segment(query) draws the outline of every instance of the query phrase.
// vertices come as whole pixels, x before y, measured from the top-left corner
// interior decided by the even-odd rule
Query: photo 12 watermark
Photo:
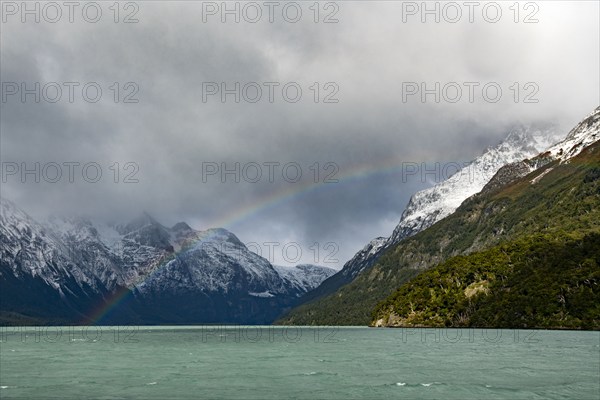
[[[279,342],[293,344],[304,342],[331,344],[340,342],[339,335],[340,330],[338,326],[316,326],[312,327],[296,326],[258,326],[236,325],[208,325],[204,326],[200,326],[199,340],[203,343],[219,342],[220,343],[255,343],[262,342],[275,343]]]
[[[261,2],[251,1],[224,1],[218,2],[205,1],[201,2],[202,10],[202,23],[245,23],[254,24],[263,22],[270,23],[275,23],[279,22],[293,24],[306,20],[314,23],[335,24],[339,23],[339,16],[340,6],[338,2],[328,1],[324,2],[318,1],[310,2],[302,1],[298,2],[292,1],[281,2],[277,1],[265,1]]]
[[[333,241],[323,242],[325,243],[314,242],[308,245],[304,245],[295,241],[282,242],[276,241],[267,241],[263,242],[251,242],[245,243],[245,247],[250,251],[266,259],[273,265],[279,259],[291,264],[300,263],[304,256],[308,256],[312,263],[319,264],[332,264],[337,265],[340,261],[336,256],[339,251],[339,244]],[[225,243],[220,246],[223,253],[236,260],[244,260],[244,250],[237,248],[231,248]]]
[[[54,24],[63,22],[72,23],[82,22],[91,24],[95,24],[104,21],[111,21],[115,23],[131,24],[139,22],[140,3],[131,1],[101,1],[97,2],[93,1],[11,1],[1,1],[0,6],[2,23],[6,24],[15,23],[41,23]]]
[[[103,98],[116,103],[139,103],[138,95],[140,90],[139,85],[135,82],[130,81],[124,83],[114,82],[109,85],[103,85],[97,82],[78,82],[74,81],[62,82],[19,82],[3,81],[1,84],[1,97],[2,103],[72,103],[80,102],[91,103],[99,103]]]
[[[340,102],[338,95],[340,91],[340,87],[338,83],[332,81],[326,82],[313,82],[309,84],[302,84],[293,81],[283,82],[274,81],[254,82],[202,82],[202,103],[217,102],[226,103],[230,102],[237,103],[274,103],[278,102],[289,103],[298,103],[304,98],[316,103],[335,104]]]
[[[291,184],[300,182],[303,177],[310,177],[313,183],[319,183],[330,184],[339,182],[338,175],[340,168],[338,164],[330,161],[322,163],[316,162],[309,165],[294,161],[269,161],[257,162],[253,161],[247,162],[228,162],[204,161],[201,164],[202,178],[202,183],[216,182],[225,183],[280,183],[282,182]]]
[[[502,100],[503,96],[507,96],[515,103],[539,103],[539,99],[537,96],[540,90],[539,85],[535,82],[513,82],[509,85],[504,85],[497,82],[490,82],[465,81],[461,82],[402,82],[402,86],[401,93],[402,103],[416,102],[425,103],[479,103],[483,102],[488,103],[497,103]]]
[[[539,330],[513,330],[494,328],[418,328],[402,327],[400,328],[394,328],[399,330],[398,340],[404,344],[413,343],[445,343],[449,344],[462,343],[486,343],[490,344],[509,343],[540,343]]]
[[[462,2],[448,1],[423,1],[419,2],[409,1],[402,1],[402,23],[414,22],[427,23],[445,23],[454,24],[463,22],[470,23],[475,23],[482,22],[492,24],[498,23],[503,20],[509,20],[515,23],[523,23],[530,24],[539,22],[538,15],[540,8],[537,2],[489,2],[467,1]]]
[[[71,343],[96,343],[109,341],[113,343],[135,343],[139,342],[139,333],[140,327],[135,325],[127,326],[116,326],[82,325],[80,326],[37,326],[33,327],[21,326],[6,326],[0,327],[0,339],[2,343],[9,343],[14,342],[38,344],[66,342]]]
[[[137,175],[139,171],[139,165],[135,162],[128,161],[124,162],[112,162],[105,165],[95,161],[71,161],[29,162],[4,161],[0,163],[1,171],[1,183],[15,182],[26,183],[67,183],[71,184],[78,183],[97,183],[102,181],[116,183],[124,183],[128,184],[139,183],[139,179]]]

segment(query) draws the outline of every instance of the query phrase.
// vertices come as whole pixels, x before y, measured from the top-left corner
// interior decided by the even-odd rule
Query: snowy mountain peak
[[[565,162],[577,155],[586,147],[600,139],[600,107],[598,107],[582,121],[570,131],[566,138],[550,147],[546,153],[550,155],[553,158],[558,159],[562,162]]]
[[[546,149],[558,139],[557,130],[555,126],[550,125],[542,127],[532,126],[522,126],[514,128],[504,140],[496,146],[489,149],[487,149],[492,151],[495,149],[498,151],[512,152],[516,147],[533,154],[542,150]]]
[[[454,212],[467,198],[481,191],[499,169],[505,165],[535,156],[545,149],[558,138],[554,126],[542,128],[530,127],[521,127],[510,132],[506,139],[494,147],[490,148],[466,166],[451,176],[446,180],[430,188],[418,192],[412,197],[403,213],[400,221],[385,247],[389,246],[430,226]]]

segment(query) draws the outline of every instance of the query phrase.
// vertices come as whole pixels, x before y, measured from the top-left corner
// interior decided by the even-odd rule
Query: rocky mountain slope
[[[307,303],[335,292],[344,285],[349,283],[362,271],[374,265],[379,258],[389,249],[404,239],[412,236],[425,229],[454,212],[464,200],[480,191],[500,169],[507,165],[512,165],[537,155],[560,139],[554,127],[535,128],[531,127],[523,127],[510,132],[500,144],[486,150],[483,154],[442,182],[430,188],[418,192],[412,196],[390,238],[379,237],[374,239],[345,264],[339,272],[326,280],[315,290],[309,292],[301,298],[301,303]],[[527,173],[531,170],[527,165]]]
[[[461,207],[456,214],[467,214],[474,209],[492,210],[487,218],[495,222],[491,232],[506,239],[489,248],[484,246],[473,252],[452,257],[401,286],[390,296],[379,304],[373,313],[372,324],[376,326],[450,326],[457,327],[472,326],[526,328],[600,329],[600,141],[583,141],[588,146],[579,146],[570,140],[571,134],[558,147],[553,160],[545,166],[502,187],[480,194],[469,201],[469,208]],[[588,138],[597,137],[599,130],[589,132]],[[592,120],[598,120],[598,114]]]
[[[3,321],[32,319],[41,321],[84,322],[94,317],[93,310],[112,309],[97,316],[104,322],[181,323],[203,322],[267,323],[296,302],[298,298],[334,272],[329,268],[305,265],[287,269],[275,268],[265,259],[252,252],[233,234],[224,229],[196,230],[181,222],[170,228],[163,226],[146,213],[124,225],[109,226],[81,218],[52,218],[40,224],[7,199],[0,199],[0,283],[2,288],[0,302]],[[115,303],[113,297],[119,293],[125,293],[126,301]]]
[[[496,168],[494,176],[489,181],[487,190],[482,180],[478,185],[484,189],[481,194],[472,196],[459,207],[458,211],[440,220],[435,216],[429,217],[407,209],[396,232],[410,232],[413,226],[418,228],[428,221],[438,221],[430,227],[385,249],[379,256],[374,265],[363,270],[353,281],[332,294],[300,306],[282,319],[281,323],[308,324],[362,324],[370,322],[370,313],[377,303],[384,299],[403,283],[423,270],[431,267],[453,256],[478,251],[523,232],[523,219],[502,214],[508,209],[506,203],[500,202],[489,205],[485,202],[490,194],[527,174],[540,173],[527,182],[533,185],[544,178],[543,173],[551,177],[556,164],[569,165],[576,155],[585,148],[585,144],[594,143],[597,139],[600,107],[571,131],[565,139],[524,163],[519,169],[513,163],[504,169]],[[524,200],[527,204],[516,203],[512,206],[523,208],[537,206],[535,198],[539,193],[535,192]],[[531,220],[531,226],[544,227],[549,224],[556,224],[561,219],[549,220]],[[438,211],[437,215],[445,215],[445,207],[430,207],[429,210]],[[426,193],[415,198],[428,198]],[[451,197],[446,204],[451,204],[455,200]],[[428,194],[433,195],[437,190],[431,190]]]

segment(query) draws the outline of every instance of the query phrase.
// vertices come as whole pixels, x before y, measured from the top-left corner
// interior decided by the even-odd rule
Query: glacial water
[[[189,327],[124,327],[2,328],[0,347],[0,398],[47,399],[312,399],[600,399],[600,332],[483,330],[479,329],[400,329],[277,327]]]

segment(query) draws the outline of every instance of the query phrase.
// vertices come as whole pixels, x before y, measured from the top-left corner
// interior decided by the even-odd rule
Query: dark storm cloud
[[[104,89],[101,101],[91,104],[76,96],[75,102],[39,103],[10,100],[2,103],[2,162],[35,163],[94,162],[102,166],[103,178],[95,184],[76,176],[75,182],[22,182],[12,177],[2,184],[2,194],[34,214],[78,212],[111,219],[128,218],[145,209],[167,225],[184,219],[200,230],[219,224],[234,231],[244,242],[297,242],[306,250],[315,242],[339,244],[339,266],[373,237],[390,234],[411,194],[431,183],[414,180],[405,182],[398,167],[403,162],[440,162],[469,160],[503,138],[512,125],[554,121],[566,130],[598,105],[598,4],[591,2],[541,3],[538,24],[514,24],[509,13],[500,23],[420,23],[419,17],[402,24],[401,3],[339,3],[338,24],[315,24],[304,6],[305,18],[294,25],[277,18],[275,23],[220,23],[216,17],[203,24],[201,3],[139,2],[138,24],[114,24],[109,13],[97,25],[83,21],[34,24],[11,19],[2,25],[1,70],[2,82],[96,82]],[[499,82],[505,91],[501,102],[491,104],[479,98],[472,103],[402,101],[402,82]],[[218,101],[217,95],[203,103],[202,83],[234,83],[297,82],[303,89],[302,101],[292,104],[284,101],[278,88],[273,104],[263,99],[255,104]],[[237,163],[299,163],[304,176],[296,184],[284,180],[278,168],[274,182],[220,182],[219,175],[203,178],[203,163]],[[514,103],[508,87],[515,82],[535,82],[539,87],[538,104]],[[313,103],[309,86],[319,81],[321,97],[329,92],[322,86],[328,81],[339,85],[338,104]],[[322,183],[328,161],[339,167],[337,183]],[[126,82],[135,83],[137,104],[122,104]],[[120,103],[112,102],[112,83],[120,82]],[[316,185],[310,168],[317,162],[322,170]],[[119,162],[119,183],[115,183],[114,163]],[[137,183],[122,182],[133,171]]]

